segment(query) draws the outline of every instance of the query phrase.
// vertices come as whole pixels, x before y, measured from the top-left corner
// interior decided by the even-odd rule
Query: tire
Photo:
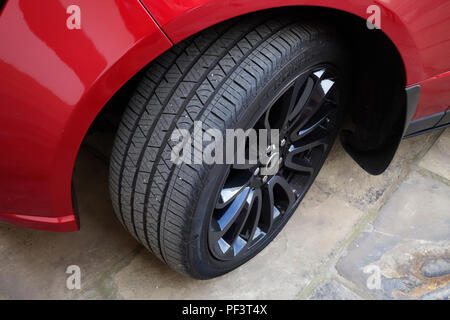
[[[347,74],[349,69],[344,46],[331,27],[301,21],[297,17],[257,14],[226,22],[206,30],[178,44],[154,61],[147,69],[124,113],[115,139],[110,168],[110,190],[114,211],[126,229],[149,250],[175,270],[198,279],[207,279],[227,273],[252,258],[275,237],[295,210],[320,169],[335,139],[342,117]],[[286,169],[281,175],[291,176],[288,186],[298,185],[291,196],[282,183],[276,184],[269,191],[274,175],[264,185],[259,177],[261,191],[254,198],[260,213],[255,213],[264,223],[256,220],[240,228],[247,231],[248,245],[245,252],[222,255],[211,238],[214,219],[217,213],[218,197],[233,173],[234,168],[226,165],[186,164],[175,165],[171,160],[171,152],[176,143],[170,139],[175,129],[186,129],[192,133],[194,121],[202,121],[204,130],[217,127],[222,133],[228,128],[252,128],[264,117],[272,117],[273,112],[263,109],[277,97],[297,90],[292,86],[303,76],[307,81],[324,81],[315,76],[325,69],[331,80],[339,79],[332,86],[333,95],[320,102],[333,112],[330,126],[326,128],[326,142],[310,152],[310,160],[301,152],[302,160],[286,157]],[[291,167],[299,166],[298,161],[310,161],[312,169],[307,172],[290,172]],[[264,235],[253,244],[257,232]],[[275,223],[274,210],[281,212]],[[326,127],[321,121],[314,130]],[[290,97],[297,96],[304,95],[304,91],[299,91]],[[313,100],[316,93],[311,92],[308,103]],[[302,90],[306,90],[307,84],[302,84]],[[320,87],[313,82],[314,90]]]

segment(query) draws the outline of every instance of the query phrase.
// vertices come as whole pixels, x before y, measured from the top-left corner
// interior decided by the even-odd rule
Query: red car
[[[221,275],[248,261],[266,246],[285,225],[316,177],[337,135],[344,117],[349,117],[339,134],[345,149],[360,166],[371,174],[380,174],[387,168],[402,138],[448,126],[450,121],[450,0],[165,0],[2,0],[0,7],[0,221],[30,228],[61,232],[78,230],[84,214],[76,210],[76,191],[71,186],[74,164],[83,139],[107,113],[121,115],[110,161],[110,192],[116,216],[133,236],[172,268],[190,276],[203,279]],[[228,129],[277,129],[279,133],[279,170],[274,175],[260,175],[260,163],[244,165],[195,163],[174,164],[170,159],[174,146],[171,136],[176,129],[193,132],[196,120],[223,133]]]

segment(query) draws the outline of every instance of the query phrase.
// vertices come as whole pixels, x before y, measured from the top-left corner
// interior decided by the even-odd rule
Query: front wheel
[[[273,240],[287,222],[310,187],[329,153],[341,123],[348,66],[344,46],[331,28],[301,21],[294,17],[273,17],[265,15],[254,15],[241,19],[236,19],[204,31],[175,46],[149,66],[125,112],[115,140],[110,169],[110,189],[115,212],[128,231],[151,251],[175,270],[199,279],[213,278],[233,270],[253,257]],[[277,170],[272,174],[260,174],[264,168],[259,160],[254,164],[173,163],[172,152],[177,145],[171,138],[175,130],[182,129],[195,136],[194,124],[197,120],[203,124],[202,130],[215,129],[223,133],[228,129],[278,129]],[[187,140],[195,150],[194,139]],[[273,150],[269,148],[266,153],[270,157]]]

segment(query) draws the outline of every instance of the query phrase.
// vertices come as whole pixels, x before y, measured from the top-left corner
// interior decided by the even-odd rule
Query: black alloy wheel
[[[269,157],[277,152],[278,167],[276,175],[261,175],[265,166],[259,160],[257,165],[243,165],[230,166],[226,179],[217,197],[216,205],[210,220],[209,247],[214,257],[220,260],[233,260],[252,250],[261,240],[272,232],[283,219],[291,215],[313,182],[336,136],[340,123],[341,108],[339,104],[339,79],[336,72],[332,66],[323,65],[315,67],[300,75],[291,82],[266,109],[255,125],[254,129],[278,129],[280,139],[277,150],[269,144],[267,151]]]

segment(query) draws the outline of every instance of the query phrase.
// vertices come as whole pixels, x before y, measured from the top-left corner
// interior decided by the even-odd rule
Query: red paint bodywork
[[[446,0],[257,0],[141,0],[51,0],[41,1],[29,0],[8,0],[0,15],[0,221],[37,229],[57,231],[71,231],[79,229],[72,206],[71,181],[74,162],[83,137],[96,115],[117,90],[137,72],[172,45],[205,28],[227,19],[250,12],[287,5],[328,7],[348,12],[366,19],[368,6],[375,3],[382,7],[381,28],[397,47],[405,65],[408,85],[421,84],[422,92],[415,119],[443,111],[449,106],[450,97],[450,2]],[[81,7],[82,23],[80,30],[69,30],[66,26],[66,7],[75,3]]]

